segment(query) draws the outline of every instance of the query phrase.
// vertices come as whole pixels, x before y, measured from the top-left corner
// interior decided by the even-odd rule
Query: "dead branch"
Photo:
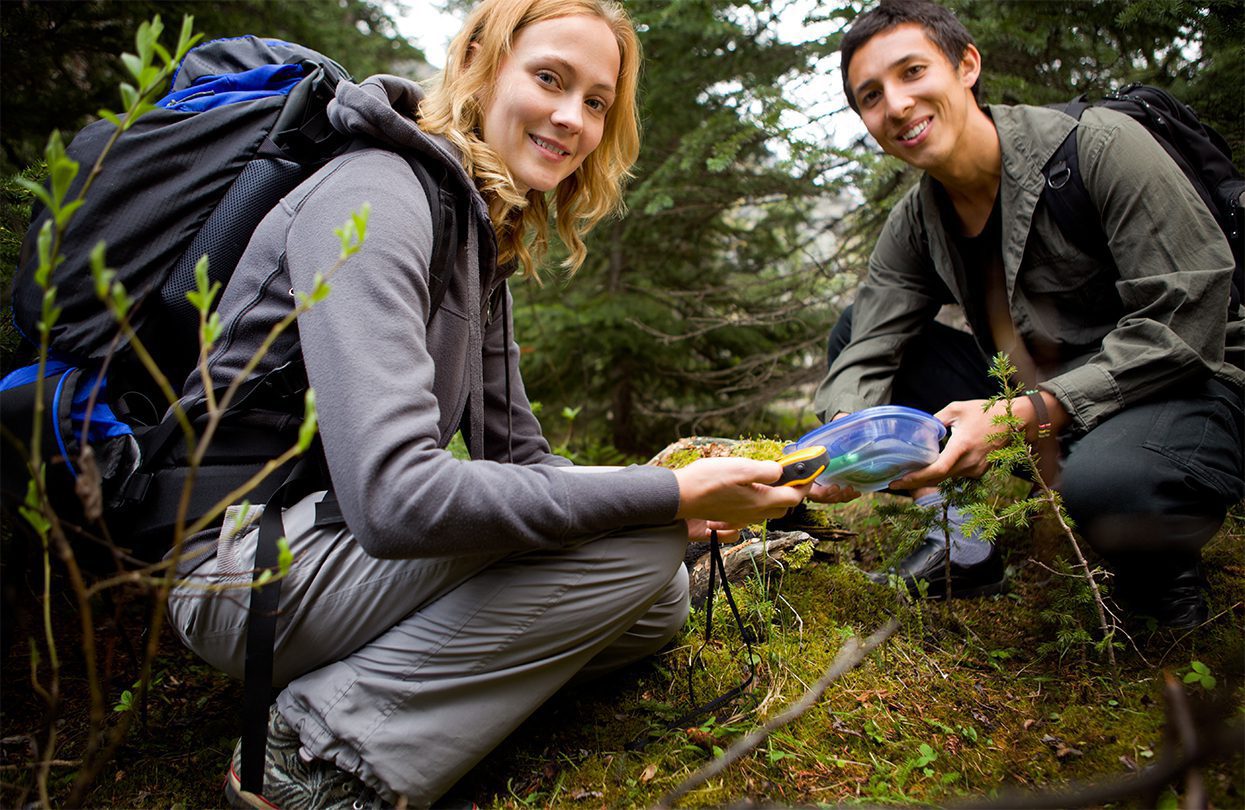
[[[737,741],[720,757],[713,760],[685,780],[656,804],[654,810],[663,810],[671,807],[683,796],[721,773],[732,764],[753,751],[775,731],[797,719],[819,701],[831,684],[845,673],[857,666],[877,647],[887,640],[899,626],[898,620],[892,618],[862,643],[855,637],[847,640],[836,656],[831,666],[814,685],[794,704],[785,711],[769,720],[760,728]]]
[[[754,570],[754,566],[762,566],[760,560],[764,557],[773,562],[780,562],[787,551],[804,542],[814,542],[814,538],[803,532],[769,532],[767,538],[753,538],[722,548],[722,556],[727,580],[732,583],[738,583]],[[705,553],[689,569],[689,590],[692,605],[701,605],[707,597],[710,567],[712,563],[711,554]]]

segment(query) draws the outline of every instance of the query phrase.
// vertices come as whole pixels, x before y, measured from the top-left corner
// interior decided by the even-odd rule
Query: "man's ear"
[[[957,68],[957,72],[965,88],[971,88],[978,80],[981,70],[981,56],[976,46],[970,43],[966,45]]]

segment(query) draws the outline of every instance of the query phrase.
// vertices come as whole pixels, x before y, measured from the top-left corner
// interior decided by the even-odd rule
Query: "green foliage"
[[[1235,0],[1026,0],[951,0],[947,1],[974,36],[983,57],[983,97],[987,102],[1041,104],[1063,101],[1083,92],[1095,97],[1135,81],[1165,87],[1194,108],[1230,142],[1240,167],[1245,165],[1245,121],[1241,114],[1240,77],[1245,74],[1245,4]]]
[[[1047,606],[1039,612],[1039,617],[1045,628],[1037,648],[1040,655],[1051,655],[1061,662],[1073,654],[1082,655],[1095,644],[1095,639],[1086,628],[1093,625],[1093,597],[1087,584],[1069,562],[1061,557],[1053,561],[1054,573],[1047,594]]]
[[[1213,691],[1217,684],[1217,679],[1212,675],[1208,666],[1201,661],[1195,660],[1190,663],[1190,669],[1183,677],[1183,682],[1187,684],[1197,684],[1207,691]]]
[[[796,384],[814,381],[821,373],[809,356],[819,353],[832,316],[824,277],[807,257],[814,236],[815,204],[840,182],[827,174],[842,162],[820,145],[804,143],[782,113],[791,105],[786,83],[831,47],[823,40],[793,46],[774,37],[776,7],[760,0],[699,0],[692,2],[634,4],[629,7],[639,25],[646,59],[641,100],[644,144],[627,199],[629,214],[623,221],[600,226],[589,237],[589,259],[569,285],[558,281],[520,291],[516,303],[517,332],[525,342],[524,371],[527,390],[548,406],[583,405],[576,430],[602,436],[625,452],[647,453],[685,433],[773,432],[777,424],[767,410]]]

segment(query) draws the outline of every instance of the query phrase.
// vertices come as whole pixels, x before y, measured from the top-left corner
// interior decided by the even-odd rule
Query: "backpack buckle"
[[[1060,161],[1053,166],[1050,173],[1047,176],[1047,185],[1053,189],[1058,190],[1064,187],[1070,179],[1072,174],[1071,167],[1064,161]]]

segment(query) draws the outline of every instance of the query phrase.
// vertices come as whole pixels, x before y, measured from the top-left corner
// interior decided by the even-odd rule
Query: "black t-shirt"
[[[996,194],[994,205],[983,229],[976,235],[963,235],[961,224],[952,207],[943,217],[945,226],[964,269],[971,289],[979,292],[973,301],[966,303],[969,310],[966,314],[971,324],[988,324],[988,334],[977,334],[979,341],[992,354],[998,351],[1005,351],[1019,370],[1022,379],[1031,382],[1034,376],[1032,360],[1017,332],[1010,312],[1002,254],[1002,226],[1001,195]]]

